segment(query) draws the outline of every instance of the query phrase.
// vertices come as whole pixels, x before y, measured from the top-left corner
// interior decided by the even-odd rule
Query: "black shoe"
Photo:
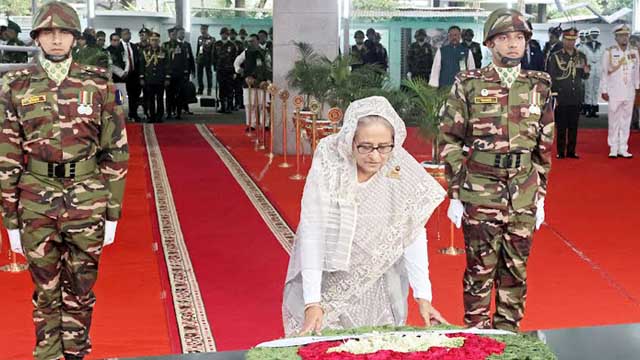
[[[84,356],[80,356],[69,354],[64,354],[64,359],[67,360],[81,360],[85,357]]]
[[[191,111],[185,111],[185,114],[189,115],[193,115],[195,114]]]
[[[241,104],[242,105],[239,105],[238,109],[243,109],[241,110],[245,109],[245,106]]]
[[[575,159],[579,159],[580,157],[576,154],[568,154],[567,157],[570,158]]]
[[[565,155],[561,154],[557,154],[556,157],[558,159],[564,159],[565,157]]]
[[[197,94],[198,95],[202,95],[203,93],[203,89],[198,89]]]
[[[211,89],[207,89],[207,96],[211,96]]]

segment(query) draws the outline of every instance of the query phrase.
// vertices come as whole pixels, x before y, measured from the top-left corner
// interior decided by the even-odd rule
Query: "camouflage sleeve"
[[[24,167],[24,159],[22,149],[22,137],[19,123],[17,113],[12,102],[12,92],[10,86],[10,80],[6,75],[2,80],[2,86],[0,89],[0,121],[2,122],[0,136],[0,186],[2,197],[2,214],[4,226],[8,229],[19,229],[18,212],[19,190],[17,186]]]
[[[128,165],[129,154],[124,113],[121,107],[116,104],[115,95],[116,88],[113,83],[109,82],[107,88],[107,92],[102,110],[101,119],[102,121],[100,139],[101,155],[99,159],[99,166],[100,170],[107,180],[110,193],[106,219],[110,221],[117,221],[120,217],[126,177]]]
[[[554,137],[554,112],[555,102],[548,85],[540,87],[541,98],[545,100],[544,105],[543,112],[539,122],[539,126],[540,130],[538,135],[537,146],[532,153],[532,162],[534,167],[539,174],[540,180],[537,199],[542,201],[546,197],[548,177],[551,167],[552,149]],[[539,86],[543,84],[541,82]]]
[[[465,156],[463,153],[463,149],[465,142],[466,131],[469,115],[466,96],[460,75],[458,74],[452,87],[449,97],[442,110],[442,118],[440,126],[439,143],[439,150],[444,161],[445,165],[445,176],[448,183],[448,196],[453,199],[459,199],[459,192],[460,186],[464,179],[463,163]]]

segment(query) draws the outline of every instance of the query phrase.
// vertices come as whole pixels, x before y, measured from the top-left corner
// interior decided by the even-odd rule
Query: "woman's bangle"
[[[324,314],[324,310],[321,304],[319,303],[310,303],[305,305],[304,310],[306,313],[307,309],[314,307],[319,307],[323,312]]]

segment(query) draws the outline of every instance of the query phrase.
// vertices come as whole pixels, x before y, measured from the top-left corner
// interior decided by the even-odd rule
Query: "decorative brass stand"
[[[304,99],[300,95],[293,97],[293,103],[295,107],[294,121],[296,129],[296,173],[290,176],[289,179],[299,181],[305,179],[305,176],[300,173],[301,144],[301,122],[300,111],[304,103]]]
[[[274,157],[273,149],[274,137],[274,132],[275,128],[273,123],[275,107],[273,103],[269,106],[270,120],[270,127],[269,134],[270,140],[269,153],[265,154],[271,161]],[[277,87],[272,84],[267,85],[267,90],[271,96],[272,100],[278,92]]]
[[[268,82],[264,81],[260,84],[260,88],[262,91],[262,112],[261,131],[262,129],[261,136],[262,140],[258,147],[258,150],[265,150],[266,148],[265,144],[266,140],[266,124],[268,115],[266,102],[267,98],[267,87],[269,86]],[[260,112],[260,110],[257,111]]]
[[[9,255],[8,257],[10,261],[10,263],[1,267],[0,266],[0,271],[5,272],[14,273],[18,273],[24,271],[28,268],[28,264],[18,263],[16,255],[17,254],[10,249],[9,250]],[[2,234],[0,234],[0,249],[1,251],[2,241]]]
[[[290,168],[292,165],[287,162],[287,101],[289,97],[289,92],[283,89],[279,95],[282,102],[282,127],[283,131],[282,144],[282,151],[284,158],[283,162],[278,165],[281,168]]]
[[[10,263],[1,267],[0,266],[0,271],[5,272],[14,273],[18,273],[24,271],[29,268],[27,264],[18,263],[17,260],[16,255],[13,251],[9,250],[10,256],[9,254]]]
[[[465,249],[456,248],[454,245],[454,225],[452,222],[450,225],[450,242],[449,246],[445,248],[442,248],[438,251],[442,254],[446,255],[455,256],[460,255],[465,253]]]
[[[316,150],[318,140],[317,137],[318,133],[317,135],[318,130],[317,125],[318,113],[320,109],[320,105],[316,100],[312,100],[309,107],[312,112],[313,112],[312,117],[312,138],[311,140],[312,154],[315,153],[315,148]]]

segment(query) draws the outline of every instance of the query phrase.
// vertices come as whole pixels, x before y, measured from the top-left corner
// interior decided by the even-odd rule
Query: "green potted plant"
[[[438,88],[432,87],[423,79],[418,79],[403,80],[403,84],[412,94],[412,98],[416,106],[418,124],[420,133],[422,137],[431,142],[432,146],[432,160],[429,162],[422,162],[426,169],[432,169],[436,172],[443,171],[444,167],[440,159],[439,146],[439,127],[441,118],[440,113],[448,97],[450,91],[450,87]]]
[[[330,89],[330,85],[329,76],[331,71],[330,64],[315,52],[310,44],[302,42],[294,42],[299,54],[299,59],[295,62],[293,67],[287,74],[286,79],[290,87],[299,91],[305,100],[303,110],[308,110],[310,102],[313,98],[320,103],[321,107],[327,99],[327,95]]]

